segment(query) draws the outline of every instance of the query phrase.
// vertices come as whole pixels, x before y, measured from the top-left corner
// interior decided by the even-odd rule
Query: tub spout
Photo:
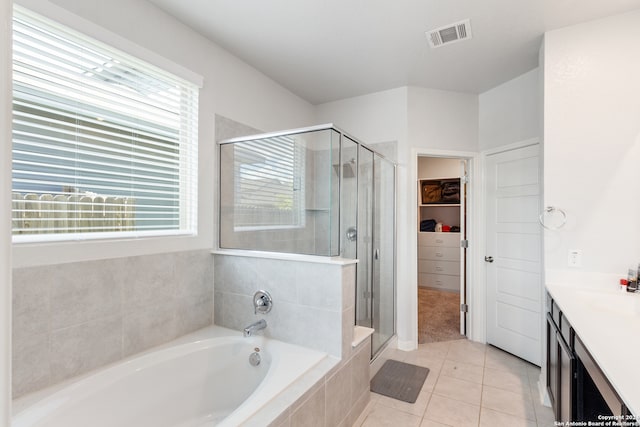
[[[259,330],[265,329],[267,326],[266,320],[262,319],[244,328],[243,333],[244,337],[248,337],[253,335],[253,333]]]

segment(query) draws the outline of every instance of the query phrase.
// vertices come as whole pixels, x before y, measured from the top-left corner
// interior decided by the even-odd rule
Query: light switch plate
[[[571,267],[581,267],[582,263],[581,256],[582,258],[582,251],[577,249],[573,249],[568,251],[568,266]]]

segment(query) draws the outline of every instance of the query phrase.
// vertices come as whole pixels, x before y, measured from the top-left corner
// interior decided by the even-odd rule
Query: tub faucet
[[[246,337],[252,336],[254,332],[264,329],[267,327],[267,322],[263,319],[262,319],[244,328],[243,332],[243,336]]]

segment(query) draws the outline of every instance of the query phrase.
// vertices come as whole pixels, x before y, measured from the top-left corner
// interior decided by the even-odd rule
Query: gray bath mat
[[[403,401],[410,403],[415,403],[425,380],[429,372],[428,368],[418,366],[390,359],[386,361],[378,372],[371,381],[370,386],[371,391],[380,394]]]

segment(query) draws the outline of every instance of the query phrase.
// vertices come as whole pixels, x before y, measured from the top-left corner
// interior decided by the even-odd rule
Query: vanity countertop
[[[619,290],[614,279],[608,277],[605,283],[579,281],[563,278],[546,282],[546,288],[590,353],[626,405],[633,414],[640,418],[640,295]]]

